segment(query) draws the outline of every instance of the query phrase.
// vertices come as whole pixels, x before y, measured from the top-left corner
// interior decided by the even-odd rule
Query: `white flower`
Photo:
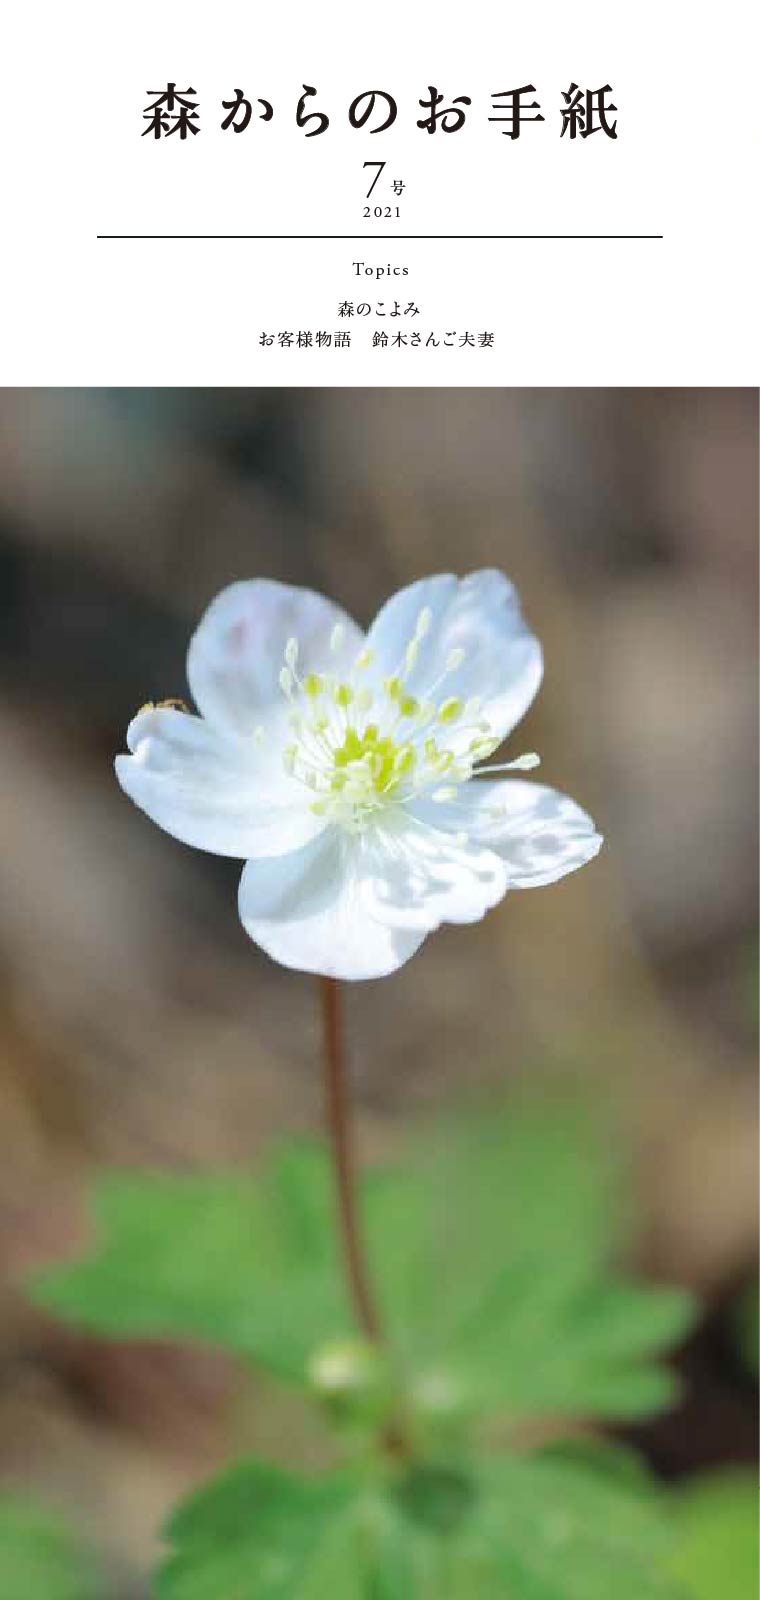
[[[502,765],[484,765],[528,708],[542,679],[542,650],[522,618],[515,589],[501,573],[485,569],[460,580],[446,573],[403,588],[384,605],[366,636],[336,605],[316,593],[267,580],[234,583],[213,600],[190,643],[186,673],[200,716],[165,705],[143,707],[128,727],[129,754],[116,757],[116,772],[122,788],[154,821],[185,844],[246,861],[238,891],[241,921],[251,938],[284,965],[342,979],[378,978],[399,968],[439,924],[475,922],[510,889],[547,884],[592,859],[602,842],[590,819],[573,801],[549,788],[500,774],[537,765],[538,757],[527,755]]]

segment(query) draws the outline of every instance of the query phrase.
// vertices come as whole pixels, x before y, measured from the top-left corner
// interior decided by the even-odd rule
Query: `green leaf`
[[[584,1471],[578,1462],[561,1460],[549,1452],[522,1459],[515,1458],[494,1464],[485,1478],[472,1538],[473,1546],[480,1546],[500,1587],[488,1591],[510,1600],[608,1600],[612,1593],[616,1600],[679,1600],[680,1590],[667,1574],[668,1530],[653,1493],[641,1485],[634,1487],[611,1475],[608,1479],[595,1468]]]
[[[0,1594],[7,1600],[95,1600],[96,1590],[94,1575],[76,1538],[57,1515],[19,1498],[2,1496],[0,1500]]]
[[[431,1550],[404,1521],[392,1499],[358,1479],[334,1473],[311,1478],[283,1471],[257,1458],[243,1461],[191,1497],[171,1518],[166,1532],[170,1551],[158,1577],[157,1600],[312,1600],[399,1600],[428,1593],[417,1585],[430,1565]]]
[[[607,1125],[582,1102],[549,1105],[532,1100],[486,1118],[468,1118],[411,1147],[403,1164],[367,1175],[363,1187],[364,1231],[384,1322],[413,1391],[448,1395],[462,1415],[499,1411],[515,1422],[536,1416],[639,1418],[661,1409],[673,1399],[673,1378],[656,1359],[689,1325],[693,1306],[683,1291],[635,1285],[611,1266],[626,1228],[617,1160]],[[115,1334],[200,1338],[251,1356],[280,1378],[306,1385],[310,1355],[354,1333],[335,1242],[332,1177],[324,1150],[304,1142],[278,1152],[259,1177],[236,1174],[137,1174],[103,1178],[95,1188],[96,1242],[88,1259],[43,1273],[31,1286],[35,1300],[80,1324]]]
[[[372,1258],[395,1340],[413,1371],[424,1365],[438,1370],[473,1409],[502,1409],[516,1420],[541,1414],[637,1419],[668,1406],[674,1395],[674,1378],[655,1361],[660,1352],[683,1337],[693,1320],[693,1302],[685,1291],[632,1284],[610,1267],[627,1229],[619,1169],[608,1125],[582,1102],[550,1107],[530,1101],[455,1132],[446,1129],[437,1144],[410,1159],[398,1174],[370,1185],[367,1199]]]
[[[174,1517],[169,1529],[171,1551],[159,1577],[158,1600],[356,1600],[608,1600],[612,1591],[616,1600],[678,1600],[679,1592],[665,1573],[666,1532],[652,1494],[645,1489],[572,1460],[541,1455],[513,1457],[469,1470],[431,1464],[410,1469],[385,1483],[365,1484],[330,1475],[312,1480],[281,1472],[258,1461],[245,1461],[190,1499]]]
[[[732,1469],[701,1475],[676,1496],[676,1544],[670,1568],[692,1600],[756,1600],[759,1575],[758,1526],[758,1487],[756,1475],[748,1471]]]
[[[256,1359],[282,1378],[303,1382],[309,1353],[318,1342],[353,1331],[335,1255],[330,1174],[321,1152],[303,1144],[281,1151],[260,1178],[236,1173],[175,1174],[146,1172],[103,1175],[94,1186],[95,1242],[91,1256],[37,1274],[27,1286],[34,1300],[78,1325],[120,1337],[139,1336],[189,1338],[215,1343]]]
[[[239,1465],[189,1499],[171,1519],[167,1533],[173,1550],[160,1575],[158,1594],[170,1600],[276,1600],[298,1596],[310,1600],[329,1595],[336,1600],[359,1600],[355,1513],[356,1493],[351,1483],[336,1477],[305,1479],[252,1459]]]

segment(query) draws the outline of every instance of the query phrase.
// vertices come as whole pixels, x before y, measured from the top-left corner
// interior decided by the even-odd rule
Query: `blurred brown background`
[[[616,1080],[626,1097],[640,1190],[639,1258],[645,1270],[694,1285],[706,1299],[706,1321],[682,1359],[693,1389],[690,1402],[642,1441],[663,1473],[752,1456],[754,1400],[726,1333],[728,1308],[751,1274],[756,1242],[757,396],[753,391],[267,390],[263,391],[5,391],[0,394],[0,720],[3,773],[0,826],[0,1478],[63,1500],[102,1544],[118,1597],[141,1595],[158,1521],[172,1497],[230,1448],[232,1410],[236,1441],[288,1426],[241,1399],[239,1375],[208,1354],[78,1339],[30,1310],[14,1285],[25,1265],[67,1250],[81,1237],[83,1184],[95,1164],[245,1162],[277,1130],[314,1125],[319,1114],[316,1008],[310,980],[274,967],[244,936],[234,908],[238,865],[192,852],[162,834],[119,793],[110,765],[131,714],[145,699],[187,694],[183,660],[190,631],[210,598],[231,580],[262,574],[328,591],[366,623],[389,591],[428,571],[501,565],[516,582],[546,653],[546,683],[518,744],[542,752],[543,780],[569,792],[591,811],[609,841],[597,863],[553,888],[513,895],[479,927],[443,931],[393,980],[353,987],[348,997],[352,1055],[367,1154],[391,1142],[399,1119],[471,1086],[526,1072],[586,1071]]]

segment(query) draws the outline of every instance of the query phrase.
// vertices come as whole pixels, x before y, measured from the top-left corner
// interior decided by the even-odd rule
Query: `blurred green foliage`
[[[276,1150],[261,1174],[105,1174],[93,1191],[96,1237],[86,1258],[39,1273],[31,1287],[35,1300],[81,1326],[116,1335],[196,1337],[251,1358],[275,1379],[296,1386],[336,1424],[345,1459],[341,1470],[300,1477],[256,1458],[242,1462],[180,1506],[169,1526],[170,1552],[158,1582],[164,1600],[310,1600],[328,1594],[342,1600],[607,1600],[613,1573],[615,1600],[665,1600],[678,1593],[667,1567],[664,1507],[634,1457],[590,1440],[548,1447],[542,1438],[577,1434],[580,1418],[643,1418],[670,1403],[674,1383],[660,1356],[691,1325],[692,1303],[683,1291],[637,1284],[619,1263],[627,1229],[620,1160],[608,1121],[585,1101],[527,1099],[435,1129],[389,1167],[369,1172],[362,1185],[362,1220],[388,1339],[388,1354],[371,1349],[356,1338],[337,1260],[331,1166],[321,1145],[303,1140]]]
[[[0,1495],[0,1594],[4,1600],[95,1600],[103,1592],[97,1586],[94,1570],[75,1536],[57,1514],[19,1497]]]
[[[173,1549],[160,1576],[160,1600],[282,1600],[294,1596],[308,1600],[468,1600],[610,1600],[673,1600],[678,1592],[661,1568],[666,1525],[650,1491],[641,1484],[624,1488],[616,1471],[607,1476],[588,1461],[548,1450],[453,1468],[449,1465],[412,1467],[381,1486],[343,1475],[307,1480],[254,1461],[243,1463],[186,1503],[168,1528]]]
[[[416,1143],[394,1167],[370,1173],[363,1186],[363,1217],[373,1277],[406,1389],[431,1399],[448,1393],[456,1410],[472,1415],[502,1413],[514,1422],[548,1416],[628,1419],[649,1415],[671,1402],[674,1383],[658,1354],[685,1334],[693,1315],[690,1297],[681,1290],[636,1284],[615,1265],[625,1218],[608,1131],[584,1104],[554,1106],[528,1101],[487,1117],[466,1119]],[[31,1285],[34,1299],[79,1325],[118,1335],[198,1337],[249,1356],[278,1378],[308,1388],[310,1359],[327,1342],[351,1338],[354,1330],[336,1255],[331,1168],[320,1145],[303,1141],[276,1151],[261,1177],[230,1173],[104,1175],[93,1192],[97,1239],[88,1258],[44,1272]]]
[[[677,1541],[671,1567],[674,1576],[694,1600],[756,1600],[760,1570],[758,1543],[758,1481],[755,1473],[733,1469],[701,1475],[676,1497]]]

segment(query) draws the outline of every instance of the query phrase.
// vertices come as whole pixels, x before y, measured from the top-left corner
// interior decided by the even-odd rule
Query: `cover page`
[[[3,54],[3,289],[0,326],[0,1600],[753,1600],[757,1593],[757,1086],[758,417],[757,16],[744,4],[409,4],[257,7],[239,0],[133,0],[129,7],[33,0],[6,13]]]

